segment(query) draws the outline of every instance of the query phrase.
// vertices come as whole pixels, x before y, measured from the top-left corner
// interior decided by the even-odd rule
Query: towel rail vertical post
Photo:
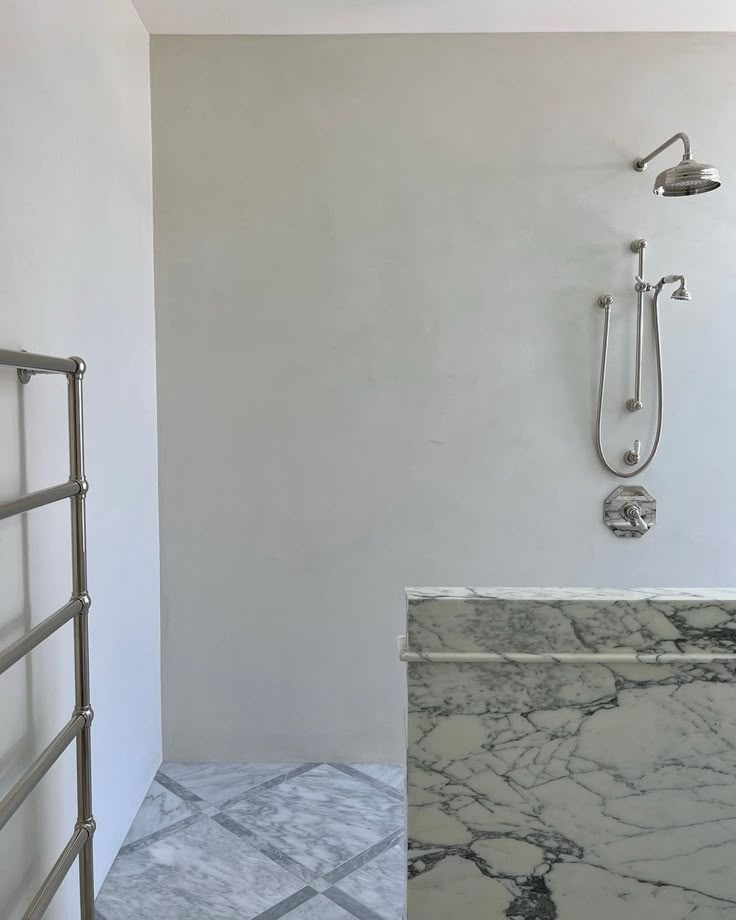
[[[23,920],[40,920],[75,860],[79,857],[80,920],[94,920],[93,836],[96,827],[92,811],[90,726],[93,718],[90,695],[88,612],[90,607],[87,578],[86,539],[86,496],[88,489],[84,465],[83,395],[84,362],[79,358],[63,358],[0,349],[0,366],[16,368],[19,381],[26,385],[36,374],[64,374],[68,381],[69,482],[0,503],[0,520],[68,498],[71,504],[72,595],[68,603],[9,646],[0,650],[0,674],[14,665],[72,618],[74,622],[74,667],[75,701],[72,718],[10,791],[0,801],[0,828],[12,816],[69,744],[76,740],[77,818],[73,834],[23,916]]]
[[[78,368],[68,378],[69,442],[70,479],[80,483],[80,491],[71,498],[72,572],[72,594],[82,602],[82,611],[74,620],[75,691],[76,711],[85,716],[85,725],[77,738],[77,769],[78,829],[87,831],[88,835],[80,854],[79,873],[81,920],[94,920],[94,881],[92,840],[95,826],[92,812],[91,741],[90,735],[92,716],[90,697],[88,615],[90,604],[87,581],[86,536],[86,502],[87,484],[84,467],[83,392],[84,361],[76,358]]]

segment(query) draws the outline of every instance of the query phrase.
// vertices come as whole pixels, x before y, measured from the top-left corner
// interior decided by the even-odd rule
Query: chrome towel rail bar
[[[15,351],[0,349],[0,365],[15,368],[25,376],[40,373],[73,375],[78,372],[79,358],[62,358],[21,351]]]
[[[79,714],[72,717],[65,726],[4,798],[0,804],[0,829],[2,829],[41,779],[73,740],[75,740],[86,724],[85,715]]]
[[[47,618],[25,635],[0,652],[0,675],[76,615],[83,613],[83,603],[80,599],[74,598]]]
[[[22,920],[40,920],[48,907],[61,884],[77,858],[91,842],[93,830],[78,826],[42,885],[28,909],[23,916]]]
[[[531,664],[574,664],[578,665],[593,664],[605,665],[646,664],[658,665],[699,664],[736,662],[736,654],[723,652],[665,653],[629,652],[617,652],[521,653],[467,652],[445,651],[439,652],[409,651],[406,636],[399,636],[397,641],[400,661],[411,663],[456,663],[499,664],[508,663]]]
[[[59,485],[30,493],[20,497],[0,503],[0,520],[68,498],[78,494],[82,491],[82,485],[77,481],[70,481]]]
[[[4,826],[68,746],[76,741],[76,766],[78,814],[74,832],[24,915],[22,920],[40,920],[75,861],[79,857],[80,919],[94,920],[93,838],[95,823],[92,811],[90,726],[94,715],[90,702],[88,616],[90,601],[87,584],[85,500],[88,488],[84,470],[83,393],[84,362],[78,357],[64,358],[0,349],[0,366],[15,368],[20,382],[26,384],[36,374],[66,374],[68,386],[69,481],[64,483],[0,503],[0,520],[65,499],[71,501],[72,591],[69,601],[19,639],[0,651],[0,675],[69,621],[73,621],[75,701],[71,718],[10,791],[0,801],[0,830]]]

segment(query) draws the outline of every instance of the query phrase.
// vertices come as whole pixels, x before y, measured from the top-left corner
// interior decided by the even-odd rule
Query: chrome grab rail
[[[84,362],[76,357],[64,358],[0,349],[0,366],[15,368],[20,382],[26,384],[35,374],[64,374],[68,382],[68,403],[70,478],[68,482],[0,503],[0,520],[68,498],[71,502],[72,595],[69,601],[19,639],[0,651],[0,675],[72,619],[74,621],[75,706],[70,720],[0,802],[0,830],[4,826],[68,746],[76,741],[76,759],[78,815],[73,834],[23,916],[23,920],[40,920],[75,861],[79,856],[80,920],[94,920],[93,836],[96,824],[92,815],[90,725],[94,714],[90,704],[88,617],[90,602],[87,587],[85,500],[88,488],[84,470],[83,393]]]

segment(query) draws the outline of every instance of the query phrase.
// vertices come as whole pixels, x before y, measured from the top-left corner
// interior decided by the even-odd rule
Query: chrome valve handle
[[[622,510],[622,515],[634,528],[638,532],[642,534],[648,532],[649,526],[642,516],[641,509],[637,503],[632,502],[625,505]]]

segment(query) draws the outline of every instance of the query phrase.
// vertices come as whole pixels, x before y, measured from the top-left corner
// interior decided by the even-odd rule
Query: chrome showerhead
[[[717,189],[721,185],[719,173],[716,167],[709,164],[703,164],[688,158],[684,158],[679,165],[664,170],[657,176],[654,186],[654,194],[665,197],[675,197],[695,195]]]
[[[634,168],[640,172],[646,169],[648,162],[678,140],[681,140],[684,146],[684,156],[679,164],[663,171],[657,176],[653,190],[656,195],[663,197],[682,197],[700,194],[717,189],[721,186],[719,171],[714,165],[699,163],[692,158],[689,137],[680,131],[645,157],[636,159],[633,164]]]
[[[667,284],[679,283],[679,285],[671,295],[671,299],[682,301],[691,301],[692,297],[687,287],[687,283],[685,277],[681,275],[667,275],[662,278],[656,287],[659,290]]]
[[[681,301],[692,301],[692,296],[686,286],[686,282],[684,278],[682,278],[679,287],[671,294],[671,299]]]

